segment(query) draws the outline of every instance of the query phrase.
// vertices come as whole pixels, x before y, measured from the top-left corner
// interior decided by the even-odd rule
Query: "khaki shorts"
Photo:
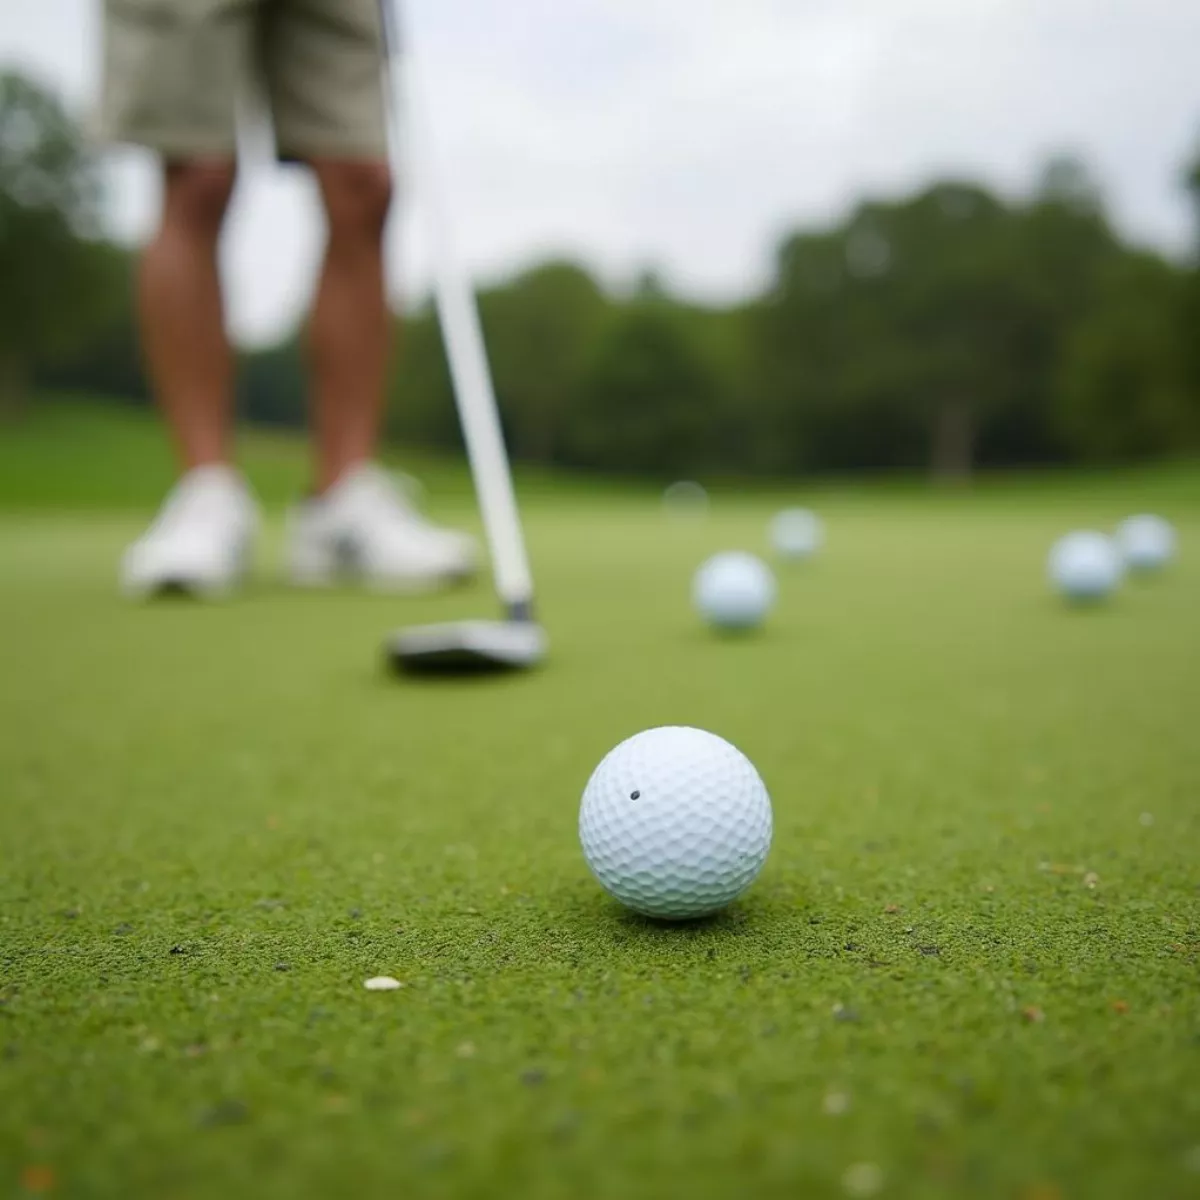
[[[385,41],[380,0],[105,0],[102,132],[107,139],[147,146],[170,158],[235,155],[238,118],[266,105],[273,125],[276,151],[281,159],[336,158],[386,158],[388,147],[384,89]]]

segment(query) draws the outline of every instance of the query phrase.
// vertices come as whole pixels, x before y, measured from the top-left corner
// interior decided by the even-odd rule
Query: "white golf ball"
[[[744,892],[757,877],[767,857],[772,837],[772,810],[767,790],[750,760],[724,739],[695,728],[671,726],[646,730],[617,745],[598,765],[583,794],[579,824],[580,837],[587,865],[607,892],[634,911],[659,919],[691,919],[715,913]]]
[[[1115,543],[1101,532],[1079,531],[1066,535],[1053,546],[1049,559],[1048,570],[1053,585],[1069,599],[1076,601],[1096,601],[1107,597],[1119,583],[1122,573],[1121,558]]]
[[[759,626],[773,606],[776,595],[776,584],[773,574],[762,560],[750,553],[734,551],[717,554],[706,561],[694,576],[692,596],[695,607],[709,623],[719,628],[744,630]]]
[[[672,483],[663,492],[663,505],[669,515],[675,517],[701,517],[707,513],[709,506],[709,497],[704,487],[695,481],[683,480]]]
[[[1150,572],[1162,569],[1174,558],[1176,549],[1176,535],[1173,526],[1163,518],[1154,515],[1144,514],[1128,518],[1119,525],[1116,534],[1117,542],[1126,565],[1132,570],[1138,572]]]
[[[809,558],[819,551],[824,541],[824,528],[820,519],[813,511],[803,508],[788,508],[778,513],[772,520],[769,527],[769,534],[772,547],[780,557],[791,560],[801,560]]]

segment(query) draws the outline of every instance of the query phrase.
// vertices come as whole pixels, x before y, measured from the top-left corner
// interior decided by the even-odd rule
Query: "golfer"
[[[459,580],[475,570],[476,548],[470,537],[429,524],[374,460],[379,439],[392,318],[386,303],[383,240],[393,189],[388,157],[383,14],[378,0],[105,0],[102,118],[107,139],[150,147],[162,161],[162,221],[139,266],[139,323],[148,372],[177,450],[182,475],[147,532],[127,550],[121,566],[122,586],[134,596],[176,589],[201,594],[224,593],[236,585],[251,557],[259,521],[257,505],[233,461],[233,355],[225,327],[216,249],[236,179],[236,124],[250,98],[265,101],[279,161],[306,164],[317,182],[327,224],[325,256],[307,334],[314,450],[313,492],[289,516],[286,553],[289,575],[297,584],[324,584],[349,575],[374,585],[421,591]]]

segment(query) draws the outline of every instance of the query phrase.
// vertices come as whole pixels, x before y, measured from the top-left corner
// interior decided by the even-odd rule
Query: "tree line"
[[[716,307],[690,303],[649,272],[627,293],[607,291],[581,262],[547,261],[480,291],[481,316],[510,448],[515,458],[533,463],[660,476],[703,472],[772,473],[917,468],[958,479],[980,466],[1131,461],[1186,455],[1200,450],[1200,160],[1179,179],[1195,204],[1196,252],[1182,263],[1122,238],[1106,213],[1103,195],[1082,161],[1061,156],[1048,163],[1028,195],[1013,199],[971,179],[938,179],[905,196],[865,199],[833,223],[798,228],[780,242],[768,286],[744,303]],[[37,388],[84,390],[115,403],[150,403],[135,333],[133,257],[101,237],[95,166],[77,129],[52,94],[11,73],[0,78],[0,405],[11,416]],[[461,442],[436,314],[426,302],[404,316],[401,352],[391,373],[388,434],[405,443],[450,449]],[[303,334],[301,330],[274,346],[241,353],[239,400],[243,417],[263,425],[300,426],[306,418]]]

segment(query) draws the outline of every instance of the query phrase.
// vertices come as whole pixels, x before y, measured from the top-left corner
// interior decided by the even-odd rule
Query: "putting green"
[[[817,563],[780,573],[780,606],[763,636],[719,641],[702,631],[686,606],[691,569],[713,549],[763,546],[768,515],[795,495],[717,491],[708,520],[668,521],[647,489],[598,491],[527,476],[523,494],[553,659],[542,673],[511,679],[422,683],[391,680],[379,668],[380,637],[395,624],[492,613],[487,587],[425,601],[289,593],[276,583],[277,517],[253,589],[227,606],[129,606],[114,595],[114,560],[144,518],[124,477],[71,477],[70,488],[5,486],[0,529],[0,622],[5,631],[0,721],[0,1191],[82,1197],[615,1196],[1181,1197],[1200,1193],[1200,808],[1200,474],[1179,472],[990,487],[967,497],[931,496],[916,488],[807,494],[828,522],[829,547]],[[663,928],[623,914],[588,877],[575,841],[578,798],[593,766],[624,735],[660,723],[692,723],[729,737],[755,761],[775,800],[776,844],[759,884],[719,920]],[[1129,586],[1104,610],[1067,613],[1045,594],[1043,555],[1057,533],[1150,507],[1177,520],[1184,558],[1168,578]],[[250,464],[265,482],[301,477],[299,449],[275,441]],[[451,485],[438,515],[473,522],[460,472],[434,468]],[[376,974],[404,983],[390,992],[362,988]]]

